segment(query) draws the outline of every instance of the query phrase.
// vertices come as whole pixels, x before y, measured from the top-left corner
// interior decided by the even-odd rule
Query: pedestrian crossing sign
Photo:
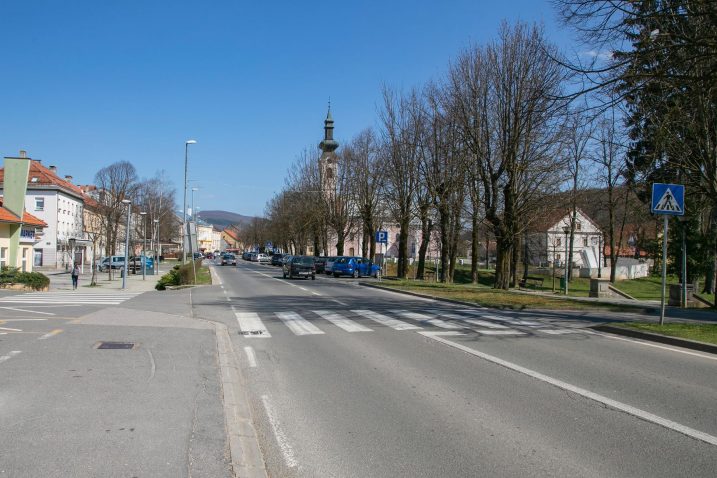
[[[656,214],[682,216],[685,210],[684,203],[684,185],[675,184],[653,183],[652,194],[651,213]]]

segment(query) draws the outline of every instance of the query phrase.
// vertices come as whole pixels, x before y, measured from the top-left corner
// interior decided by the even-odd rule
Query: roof
[[[52,170],[42,165],[39,160],[30,160],[30,168],[28,176],[28,189],[37,189],[43,187],[52,187],[57,188],[65,192],[81,198],[85,198],[82,189],[78,186],[65,179],[61,178]],[[4,168],[0,168],[0,182],[4,182]]]
[[[32,226],[41,227],[47,227],[46,223],[40,219],[26,212],[23,213],[22,219],[18,216],[13,213],[8,209],[2,206],[2,201],[0,201],[0,222],[9,223],[14,223],[16,224],[20,223]]]
[[[230,238],[236,241],[240,240],[238,235],[236,231],[231,227],[227,227],[229,228],[225,228],[222,232],[227,234]]]

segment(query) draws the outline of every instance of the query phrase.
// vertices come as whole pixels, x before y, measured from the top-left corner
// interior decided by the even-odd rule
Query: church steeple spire
[[[333,137],[334,121],[331,114],[331,104],[329,99],[327,116],[324,122],[324,126],[325,134],[324,140],[320,143],[319,147],[323,152],[328,153],[335,151],[339,146],[338,142],[335,141]]]

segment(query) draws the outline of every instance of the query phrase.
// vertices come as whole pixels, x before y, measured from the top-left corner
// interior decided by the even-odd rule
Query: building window
[[[580,221],[576,221],[575,227],[576,231],[581,231],[581,223]]]
[[[583,238],[583,246],[585,247],[589,246],[588,245],[589,238],[586,236],[583,237]]]
[[[561,259],[561,254],[557,253],[559,254],[556,254],[555,259],[556,261],[560,261]]]
[[[1,247],[0,250],[0,267],[6,267],[7,265],[7,254],[8,248],[6,247]]]
[[[35,211],[44,211],[44,198],[42,197],[36,197],[35,200]]]
[[[23,272],[27,272],[27,253],[28,249],[26,248],[22,248],[22,270]]]
[[[556,240],[556,247],[560,247],[562,243],[561,237],[557,237]]]

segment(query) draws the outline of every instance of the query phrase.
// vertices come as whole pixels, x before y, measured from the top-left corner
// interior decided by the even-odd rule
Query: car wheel
[[[339,274],[337,273],[333,273],[333,276],[336,278],[340,277],[339,276]]]
[[[359,274],[358,270],[354,270],[353,273],[353,278],[359,278],[360,275]]]
[[[287,275],[286,276],[286,272],[283,272],[283,278],[286,279]]]
[[[315,275],[313,274],[312,273],[311,280],[315,280]]]

